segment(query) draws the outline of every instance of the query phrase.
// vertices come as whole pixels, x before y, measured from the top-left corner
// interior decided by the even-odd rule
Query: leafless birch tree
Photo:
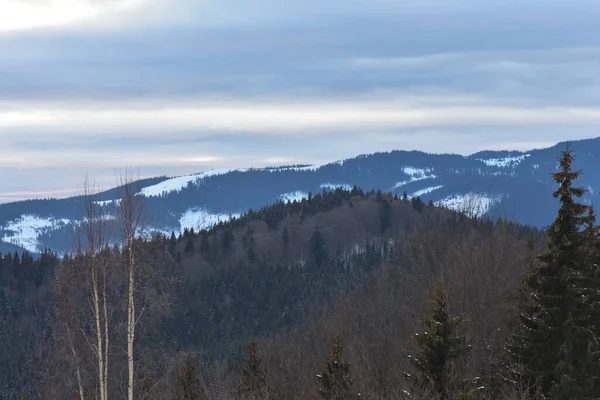
[[[124,171],[119,174],[117,178],[120,191],[120,203],[118,209],[118,221],[121,231],[121,239],[123,243],[128,274],[127,297],[127,345],[128,377],[127,394],[129,400],[134,400],[135,376],[135,370],[134,357],[136,326],[142,313],[136,311],[136,275],[137,271],[136,244],[136,237],[143,229],[144,205],[144,197],[140,195],[136,195],[138,192],[136,182],[139,178],[139,174],[134,175],[132,168],[127,167]]]

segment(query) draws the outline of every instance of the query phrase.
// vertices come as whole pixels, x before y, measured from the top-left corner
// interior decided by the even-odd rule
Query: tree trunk
[[[91,265],[93,297],[94,313],[96,327],[97,341],[98,374],[100,394],[100,400],[106,400],[105,396],[106,392],[105,388],[106,384],[104,358],[105,354],[103,350],[103,329],[106,329],[102,326],[101,319],[101,309],[99,291],[98,274],[95,256],[92,253],[91,258],[92,267]]]
[[[85,398],[82,381],[80,368],[76,350],[71,337],[70,330],[67,326],[67,335],[69,342],[69,346],[73,355],[76,373],[77,382],[78,386],[80,400],[85,400]]]
[[[127,340],[128,360],[129,377],[128,382],[128,400],[134,400],[134,350],[135,328],[136,319],[135,316],[135,303],[134,299],[135,295],[135,284],[134,277],[135,279],[134,271],[135,263],[133,245],[133,238],[129,237],[129,276],[128,299],[128,336]]]

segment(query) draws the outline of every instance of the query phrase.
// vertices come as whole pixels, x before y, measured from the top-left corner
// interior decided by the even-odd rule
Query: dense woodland
[[[111,216],[94,201],[96,193],[86,182],[83,198],[83,223],[73,237],[73,251],[60,259],[49,250],[36,259],[26,253],[10,253],[0,256],[0,399],[334,399],[600,399],[600,235],[593,208],[579,202],[586,190],[576,187],[579,172],[571,170],[574,156],[569,149],[561,154],[555,196],[559,200],[556,220],[544,232],[503,219],[476,218],[425,204],[419,199],[360,189],[325,191],[300,202],[276,203],[205,231],[147,237],[144,228],[144,205],[129,174],[122,176],[119,211]]]

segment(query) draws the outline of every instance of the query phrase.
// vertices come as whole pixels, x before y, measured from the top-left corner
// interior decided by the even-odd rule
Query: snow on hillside
[[[235,169],[221,168],[207,171],[202,173],[189,175],[168,179],[155,185],[149,186],[142,189],[139,194],[141,194],[147,197],[151,197],[162,196],[174,192],[179,192],[187,187],[189,183],[195,184],[207,177],[226,174],[235,171],[245,172],[245,169]]]
[[[351,191],[352,190],[352,186],[348,184],[336,184],[328,183],[324,183],[320,185],[320,188],[323,189],[334,191],[339,188],[347,191]]]
[[[209,212],[204,208],[190,208],[179,218],[180,230],[181,234],[185,228],[194,228],[196,231],[209,228],[222,221],[225,222],[234,217],[236,218],[240,216],[240,214],[228,214],[220,213],[214,214]]]
[[[416,197],[424,195],[439,189],[443,187],[443,185],[439,185],[439,186],[428,187],[414,192],[415,193],[412,193],[411,197]]]
[[[308,198],[308,194],[306,192],[300,191],[293,191],[295,192],[286,193],[282,194],[277,198],[285,203],[289,202],[288,201],[292,202],[297,201],[299,202],[306,198]]]
[[[402,172],[410,177],[408,180],[402,181],[397,182],[391,190],[393,190],[412,182],[418,181],[420,180],[437,178],[437,176],[433,174],[429,174],[434,170],[430,168],[421,169],[412,167],[404,167]]]
[[[513,168],[520,164],[524,159],[530,156],[530,154],[519,155],[521,156],[509,157],[500,158],[484,159],[477,159],[483,162],[488,166],[504,168],[511,167]]]
[[[476,193],[470,192],[465,194],[457,194],[446,197],[435,203],[438,206],[445,207],[468,215],[472,217],[481,217],[491,210],[491,208],[502,200],[503,195],[497,195],[493,196],[485,193]]]
[[[0,227],[0,230],[10,232],[3,235],[2,241],[20,246],[30,252],[35,253],[43,250],[38,240],[38,236],[51,230],[57,229],[71,222],[69,219],[56,219],[52,217],[40,217],[33,215],[24,215],[9,222],[4,226]]]
[[[323,166],[321,165],[307,165],[309,166],[297,167],[282,167],[270,168],[267,170],[272,171],[291,171],[289,170],[298,171],[315,171],[321,168]]]

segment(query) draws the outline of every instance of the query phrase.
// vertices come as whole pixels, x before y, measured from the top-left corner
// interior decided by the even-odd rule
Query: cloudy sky
[[[73,194],[87,171],[103,185],[113,184],[115,170],[126,165],[138,166],[143,176],[187,174],[217,167],[244,167],[294,163],[320,163],[376,151],[399,149],[468,154],[483,149],[525,149],[549,146],[561,140],[600,136],[600,27],[597,23],[600,7],[598,0],[327,0],[0,0],[0,202],[33,197],[60,197]]]

